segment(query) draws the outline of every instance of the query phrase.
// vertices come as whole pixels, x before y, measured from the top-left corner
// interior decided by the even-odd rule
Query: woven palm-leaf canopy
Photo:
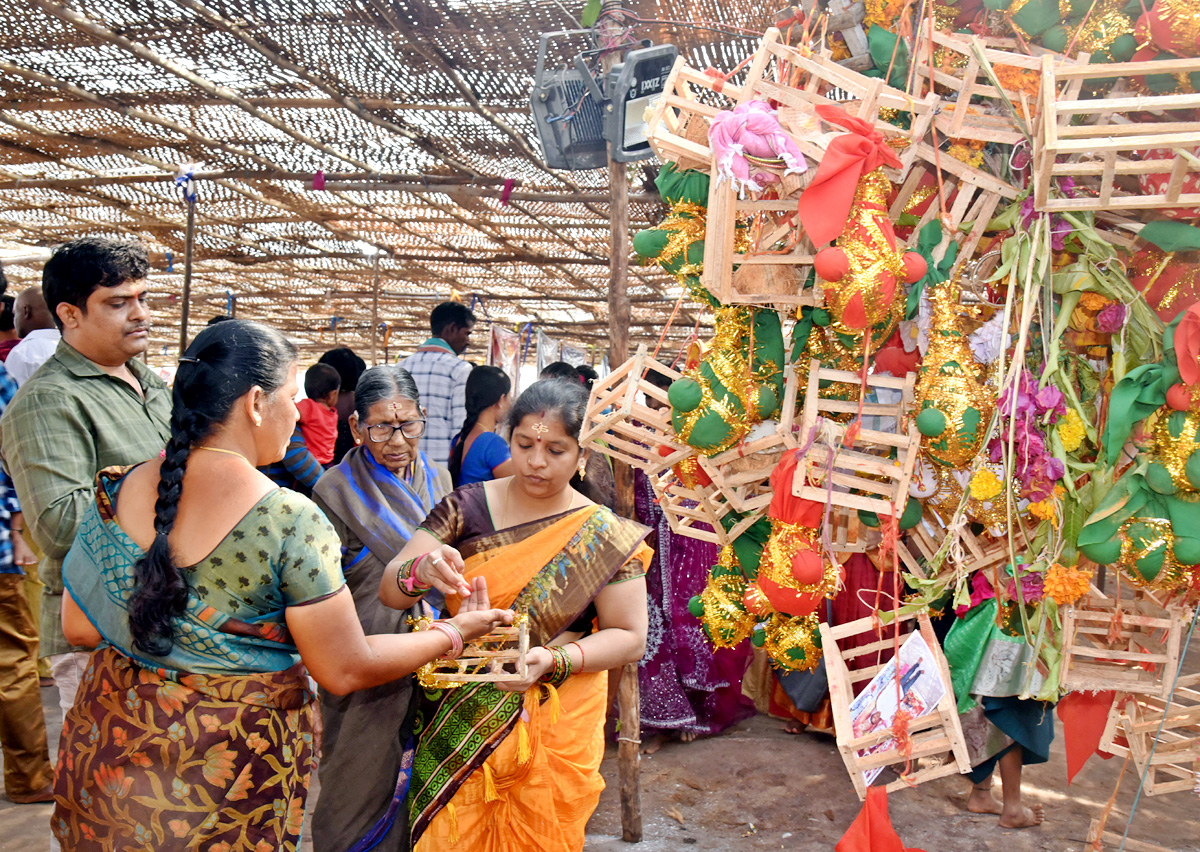
[[[155,329],[150,361],[174,355],[179,338],[187,208],[177,177],[182,167],[195,178],[195,245],[189,331],[233,306],[238,317],[269,321],[286,331],[311,356],[337,343],[369,351],[376,266],[380,280],[377,313],[393,356],[425,337],[429,309],[455,292],[481,316],[511,329],[529,323],[565,343],[604,350],[608,344],[609,170],[559,172],[545,167],[528,107],[539,33],[576,28],[583,0],[57,0],[0,4],[0,256],[15,290],[40,280],[41,261],[31,251],[86,234],[141,239],[151,251]],[[627,37],[675,43],[694,66],[730,69],[751,52],[756,41],[731,29],[699,29],[715,23],[761,31],[770,23],[766,5],[742,0],[629,0],[624,7],[640,17],[681,23],[638,23]],[[679,292],[665,274],[633,264],[627,283],[632,308],[631,343],[656,343]],[[656,222],[664,211],[640,163],[629,167],[631,230]],[[677,346],[705,316],[686,304],[667,336]]]

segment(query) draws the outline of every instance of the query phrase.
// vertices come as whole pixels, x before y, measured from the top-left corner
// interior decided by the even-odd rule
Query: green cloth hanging
[[[1154,221],[1147,224],[1139,231],[1138,236],[1165,251],[1184,251],[1200,249],[1200,228],[1178,221]]]
[[[925,287],[945,282],[949,277],[949,273],[956,259],[959,247],[958,242],[952,241],[948,244],[944,256],[940,262],[935,262],[932,253],[942,240],[943,232],[941,223],[934,219],[924,226],[919,235],[916,250],[927,262],[927,273],[909,291],[907,301],[905,318],[910,320],[917,315],[920,302],[920,296]]]
[[[908,45],[895,34],[873,23],[867,34],[869,52],[875,67],[875,73],[868,72],[868,76],[884,77],[891,65],[891,73],[887,79],[889,85],[902,90],[906,89],[909,65]],[[893,64],[893,53],[895,57]]]

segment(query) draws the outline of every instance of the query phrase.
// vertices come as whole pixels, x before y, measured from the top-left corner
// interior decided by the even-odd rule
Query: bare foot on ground
[[[1020,806],[1018,810],[1011,814],[1006,812],[1001,814],[999,825],[1005,828],[1019,829],[1039,825],[1044,821],[1044,810],[1042,805]]]
[[[643,740],[641,746],[641,753],[649,755],[656,753],[664,744],[666,740],[666,736],[662,734],[656,734]]]
[[[679,731],[678,738],[682,743],[689,743],[694,741],[698,737],[698,733],[695,731],[687,730]]]
[[[994,798],[991,787],[983,788],[972,786],[965,808],[971,813],[1003,815],[1002,803]]]
[[[796,735],[803,733],[808,728],[806,724],[794,719],[787,721],[783,729],[785,733]]]

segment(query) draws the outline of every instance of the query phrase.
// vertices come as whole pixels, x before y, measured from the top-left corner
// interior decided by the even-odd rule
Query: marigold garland
[[[995,473],[986,468],[981,468],[972,477],[969,484],[971,498],[981,501],[987,501],[1002,493],[1002,483]]]
[[[1082,418],[1074,408],[1068,408],[1065,416],[1060,419],[1057,425],[1057,434],[1066,452],[1074,452],[1080,448],[1086,435],[1086,431]]]
[[[1043,587],[1045,596],[1051,598],[1060,606],[1071,605],[1089,591],[1093,573],[1090,569],[1067,567],[1055,562],[1046,570]]]

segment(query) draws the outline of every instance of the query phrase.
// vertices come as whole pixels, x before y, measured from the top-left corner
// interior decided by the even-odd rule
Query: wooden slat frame
[[[1200,109],[1200,93],[1126,95],[1100,99],[1081,99],[1078,94],[1085,83],[1111,77],[1200,72],[1200,59],[1194,58],[1078,66],[1046,56],[1042,57],[1043,90],[1034,149],[1035,204],[1040,211],[1053,212],[1099,210],[1148,210],[1200,206],[1200,192],[1182,192],[1185,177],[1200,172],[1200,167],[1178,153],[1184,151],[1190,156],[1200,144],[1200,121],[1146,121],[1148,115]],[[1117,191],[1116,177],[1151,174],[1169,175],[1167,185],[1157,193]],[[1098,194],[1081,193],[1075,198],[1050,198],[1049,191],[1055,178],[1068,176],[1093,181]],[[1136,150],[1167,148],[1177,153],[1173,158],[1156,160],[1135,159]],[[1052,97],[1062,84],[1066,86],[1063,98]]]
[[[829,447],[814,443],[797,469],[791,490],[794,496],[848,509],[873,512],[881,516],[892,516],[894,506],[902,509],[907,501],[909,486],[919,447],[919,436],[909,416],[913,406],[915,375],[910,373],[903,379],[884,376],[867,376],[867,390],[883,388],[901,391],[901,400],[895,404],[863,404],[864,414],[895,417],[899,431],[893,434],[863,428],[853,449],[841,448],[836,452],[830,469]],[[860,376],[854,372],[824,368],[815,359],[810,362],[809,379],[800,431],[801,437],[813,434],[819,417],[823,414],[858,412],[857,402],[823,399],[820,395],[821,381],[860,383]],[[834,485],[868,492],[874,496],[855,494],[808,483],[809,469],[823,476],[828,468]],[[891,448],[897,451],[896,461],[885,458]],[[880,479],[858,475],[867,474]]]
[[[1149,598],[1124,589],[1121,602],[1104,595],[1094,588],[1081,603],[1066,608],[1063,614],[1063,650],[1061,683],[1067,689],[1094,691],[1113,690],[1165,698],[1180,664],[1183,629],[1185,620],[1183,609],[1176,606],[1164,608]],[[1116,647],[1108,638],[1118,612],[1120,608],[1120,628]],[[1144,664],[1154,664],[1155,671],[1146,671]]]
[[[821,623],[820,630],[839,750],[860,800],[865,800],[867,792],[863,771],[876,767],[915,762],[922,757],[945,756],[944,762],[930,764],[886,785],[886,789],[891,792],[934,779],[970,771],[970,763],[955,701],[948,667],[926,612],[900,617],[899,622],[905,634],[914,629],[919,630],[938,662],[938,670],[947,691],[933,712],[908,723],[913,749],[906,755],[895,748],[860,758],[858,751],[872,746],[888,738],[891,732],[878,732],[858,738],[854,737],[850,714],[856,684],[870,680],[886,663],[851,671],[848,661],[894,648],[894,625],[881,626],[873,616],[834,627]],[[869,632],[878,636],[876,641],[843,651],[838,642]]]
[[[595,382],[589,400],[580,441],[581,446],[616,458],[650,474],[664,470],[694,454],[695,450],[677,439],[670,424],[670,408],[652,410],[641,398],[642,394],[667,404],[667,391],[643,378],[647,371],[658,373],[676,381],[682,374],[652,359],[645,344],[640,344],[634,356],[605,377]],[[668,451],[666,455],[659,453],[664,446]]]
[[[528,621],[523,619],[516,625],[496,628],[488,634],[465,644],[462,654],[455,660],[434,660],[433,669],[425,678],[437,683],[455,684],[476,683],[497,683],[521,681],[527,677],[527,655],[529,647]],[[509,662],[516,667],[516,672],[505,672],[502,667]],[[474,672],[467,670],[483,667],[486,671]],[[500,645],[491,649],[489,645]]]

